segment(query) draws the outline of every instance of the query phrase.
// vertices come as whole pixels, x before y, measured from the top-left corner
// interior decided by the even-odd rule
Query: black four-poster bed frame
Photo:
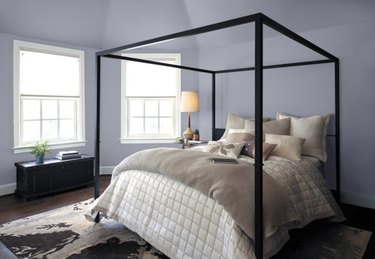
[[[108,58],[140,62],[157,65],[211,74],[212,78],[212,138],[217,139],[222,135],[222,129],[216,129],[215,125],[216,107],[216,75],[219,74],[255,70],[255,148],[260,151],[255,153],[255,187],[255,254],[257,258],[263,258],[263,185],[262,134],[258,134],[263,132],[263,70],[288,67],[312,65],[327,63],[334,63],[335,107],[335,134],[331,136],[336,137],[335,144],[336,172],[336,199],[340,202],[340,120],[339,85],[339,59],[326,51],[261,13],[251,15],[242,17],[209,25],[152,39],[136,43],[100,51],[96,53],[97,93],[96,124],[95,165],[95,198],[99,198],[99,178],[100,144],[100,126],[101,58]],[[255,67],[235,68],[215,71],[194,67],[168,64],[154,61],[128,57],[120,55],[115,55],[114,53],[141,47],[151,44],[156,44],[168,40],[191,36],[245,24],[255,22]],[[325,59],[291,63],[286,63],[263,66],[263,25],[265,25],[325,57]]]

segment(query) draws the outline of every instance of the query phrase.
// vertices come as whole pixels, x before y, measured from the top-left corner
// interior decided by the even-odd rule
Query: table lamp
[[[198,112],[199,110],[199,102],[198,93],[193,91],[182,91],[181,96],[181,112],[187,112],[188,114],[188,123],[187,128],[183,134],[184,138],[190,141],[193,137],[193,132],[190,127],[190,112]]]

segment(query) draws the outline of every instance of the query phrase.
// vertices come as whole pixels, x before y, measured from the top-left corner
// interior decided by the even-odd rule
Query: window
[[[16,152],[33,145],[39,141],[47,141],[53,146],[64,147],[80,145],[84,145],[84,55],[83,51],[33,43],[20,41],[14,41],[14,127],[15,131],[14,136],[14,144]]]
[[[131,61],[122,61],[122,131],[121,143],[155,143],[168,142],[180,135],[180,109],[179,105],[180,99],[180,70],[175,68],[161,66]],[[127,54],[127,56],[143,59],[179,65],[180,63],[180,54]]]

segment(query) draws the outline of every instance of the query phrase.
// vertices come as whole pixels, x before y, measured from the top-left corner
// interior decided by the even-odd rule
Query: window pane
[[[60,120],[61,119],[74,119],[75,117],[75,101],[71,100],[60,100],[59,103]]]
[[[23,110],[22,108],[23,115],[23,119],[26,120],[39,120],[40,118],[40,101],[38,100],[23,100],[22,102]]]
[[[156,116],[157,118],[158,114],[158,100],[146,100],[145,103],[145,116],[147,117]]]
[[[129,103],[128,108],[129,106],[129,113],[130,117],[143,117],[144,115],[144,101],[142,100],[136,99],[130,100],[132,99],[128,99]]]
[[[43,100],[42,103],[42,118],[45,119],[56,119],[58,118],[57,113],[57,100]]]
[[[72,139],[70,138],[75,138],[75,129],[74,120],[61,120],[60,123],[60,138],[67,138]]]
[[[24,122],[23,123],[23,140],[26,141],[35,141],[40,140],[40,121],[26,121]]]
[[[158,134],[159,130],[158,129],[158,119],[156,118],[145,118],[145,133],[148,134]]]
[[[126,75],[125,73],[126,92],[127,96],[172,96],[176,95],[176,89],[177,75],[178,71],[174,68],[165,67],[143,63],[127,61],[126,64]],[[173,61],[167,61],[164,63],[176,63]]]
[[[163,134],[173,135],[174,131],[173,119],[171,118],[161,118],[160,121],[160,133]]]
[[[144,134],[144,119],[142,118],[130,118],[129,123],[129,135],[137,135]]]
[[[78,57],[74,57],[31,51],[22,50],[20,54],[20,90],[21,94],[44,95],[54,95],[75,96],[79,96],[79,88],[80,80],[79,76],[80,70]]]
[[[172,100],[162,100],[159,102],[160,116],[166,116],[170,117],[173,116],[174,112],[174,101]]]
[[[57,120],[45,120],[47,121],[42,121],[42,139],[45,140],[57,139],[58,137],[58,124]]]

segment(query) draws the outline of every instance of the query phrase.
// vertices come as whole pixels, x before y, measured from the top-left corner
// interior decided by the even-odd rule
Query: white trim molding
[[[113,169],[116,167],[114,166],[100,166],[100,171],[99,169],[100,175],[112,175]]]
[[[17,184],[15,183],[10,183],[8,184],[0,185],[0,196],[2,196],[12,194],[15,192]]]
[[[375,209],[375,196],[373,196],[365,194],[356,193],[348,192],[341,192],[341,202],[347,204],[369,208]]]

